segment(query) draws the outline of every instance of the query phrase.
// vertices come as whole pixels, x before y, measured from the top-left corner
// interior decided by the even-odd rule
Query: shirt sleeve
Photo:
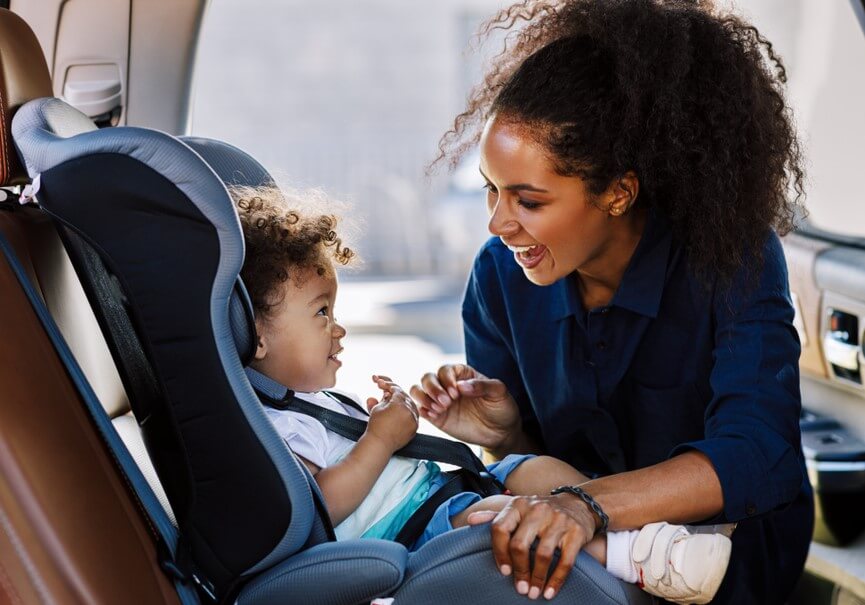
[[[292,451],[297,455],[305,459],[320,468],[324,468],[328,466],[326,454],[327,452],[328,438],[326,430],[319,422],[308,416],[283,410],[277,410],[270,408],[265,408],[268,416],[279,434]]]
[[[486,376],[503,381],[520,409],[524,431],[541,443],[539,423],[534,413],[513,351],[513,343],[502,298],[502,287],[489,243],[481,249],[472,268],[462,306],[462,316],[467,363]]]
[[[763,268],[754,280],[739,276],[729,290],[716,292],[713,303],[715,323],[714,363],[710,378],[713,396],[705,414],[705,439],[677,446],[671,456],[687,450],[700,450],[710,459],[720,480],[724,499],[723,516],[731,522],[766,513],[791,503],[802,488],[801,438],[798,424],[801,406],[798,365],[800,349],[798,335],[793,326],[793,310],[788,289],[786,266],[780,242],[773,232],[764,250]]]

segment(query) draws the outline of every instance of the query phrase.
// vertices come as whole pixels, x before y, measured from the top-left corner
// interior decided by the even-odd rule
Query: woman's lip
[[[537,253],[527,258],[525,258],[521,253],[514,253],[514,258],[519,265],[525,269],[531,269],[537,266],[545,256],[547,252],[547,248],[541,244],[537,246],[542,249]]]

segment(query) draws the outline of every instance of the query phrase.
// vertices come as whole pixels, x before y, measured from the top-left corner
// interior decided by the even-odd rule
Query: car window
[[[736,4],[775,45],[788,66],[788,93],[804,146],[807,170],[807,192],[806,205],[809,211],[808,227],[822,235],[844,240],[846,236],[865,244],[865,216],[857,177],[862,171],[863,153],[862,143],[865,139],[865,77],[865,36],[862,29],[863,8],[860,0],[837,0],[830,2],[815,2],[811,0],[748,0]]]

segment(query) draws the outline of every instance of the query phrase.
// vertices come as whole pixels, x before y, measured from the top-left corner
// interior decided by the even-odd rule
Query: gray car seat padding
[[[177,343],[144,339],[143,346],[155,367],[172,359],[175,370],[165,369],[180,391],[193,398],[195,389],[201,391],[200,410],[188,409],[187,401],[177,402],[167,414],[188,442],[203,438],[196,425],[202,412],[214,416],[214,434],[226,441],[213,449],[202,443],[177,445],[169,459],[147,443],[184,535],[189,537],[194,559],[204,567],[206,574],[217,578],[255,573],[287,558],[305,544],[312,522],[311,494],[307,480],[266,417],[243,372],[228,320],[229,301],[242,263],[243,241],[237,216],[222,182],[197,154],[173,137],[149,130],[130,128],[93,131],[63,139],[51,127],[75,125],[75,110],[57,99],[42,99],[26,104],[16,115],[12,133],[32,176],[41,175],[41,200],[52,199],[57,210],[76,216],[79,230],[99,234],[107,240],[99,242],[100,256],[136,267],[145,276],[132,297],[131,314],[144,335],[161,333],[146,322],[167,310],[159,308],[160,302],[173,295],[175,305],[191,305],[208,325],[212,357],[198,377],[170,375],[178,368],[191,367],[208,356],[205,350],[184,351]],[[255,468],[260,484],[271,488],[258,494],[246,493],[249,468]],[[198,498],[196,491],[212,489],[216,476],[228,484],[225,494]],[[214,267],[203,256],[192,273],[188,270],[196,252],[208,252],[217,260]],[[203,292],[204,299],[192,301],[194,282]],[[164,235],[173,229],[180,242],[172,242]],[[153,206],[146,205],[150,194],[160,198]],[[165,478],[190,473],[173,483]],[[226,516],[234,521],[228,527],[222,523]],[[233,447],[238,439],[249,447]],[[199,319],[187,316],[189,323],[199,323]],[[243,423],[235,416],[240,410]],[[143,431],[148,442],[148,426]]]

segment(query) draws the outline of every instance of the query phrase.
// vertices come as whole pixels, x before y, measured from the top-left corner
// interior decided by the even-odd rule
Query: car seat
[[[139,128],[96,130],[87,117],[58,99],[42,98],[23,105],[13,120],[14,141],[34,182],[28,192],[56,222],[99,318],[179,529],[180,540],[164,563],[178,581],[196,580],[201,599],[246,604],[303,602],[337,604],[364,603],[377,596],[395,596],[398,603],[516,603],[525,601],[497,571],[489,551],[489,533],[486,527],[466,528],[441,536],[411,555],[399,544],[377,540],[333,541],[330,524],[314,482],[270,425],[243,371],[242,359],[247,358],[255,339],[252,315],[239,278],[244,243],[237,216],[224,184],[236,164],[230,146],[187,144],[171,135]],[[648,595],[615,580],[587,555],[581,555],[558,600],[599,604],[652,602]]]

